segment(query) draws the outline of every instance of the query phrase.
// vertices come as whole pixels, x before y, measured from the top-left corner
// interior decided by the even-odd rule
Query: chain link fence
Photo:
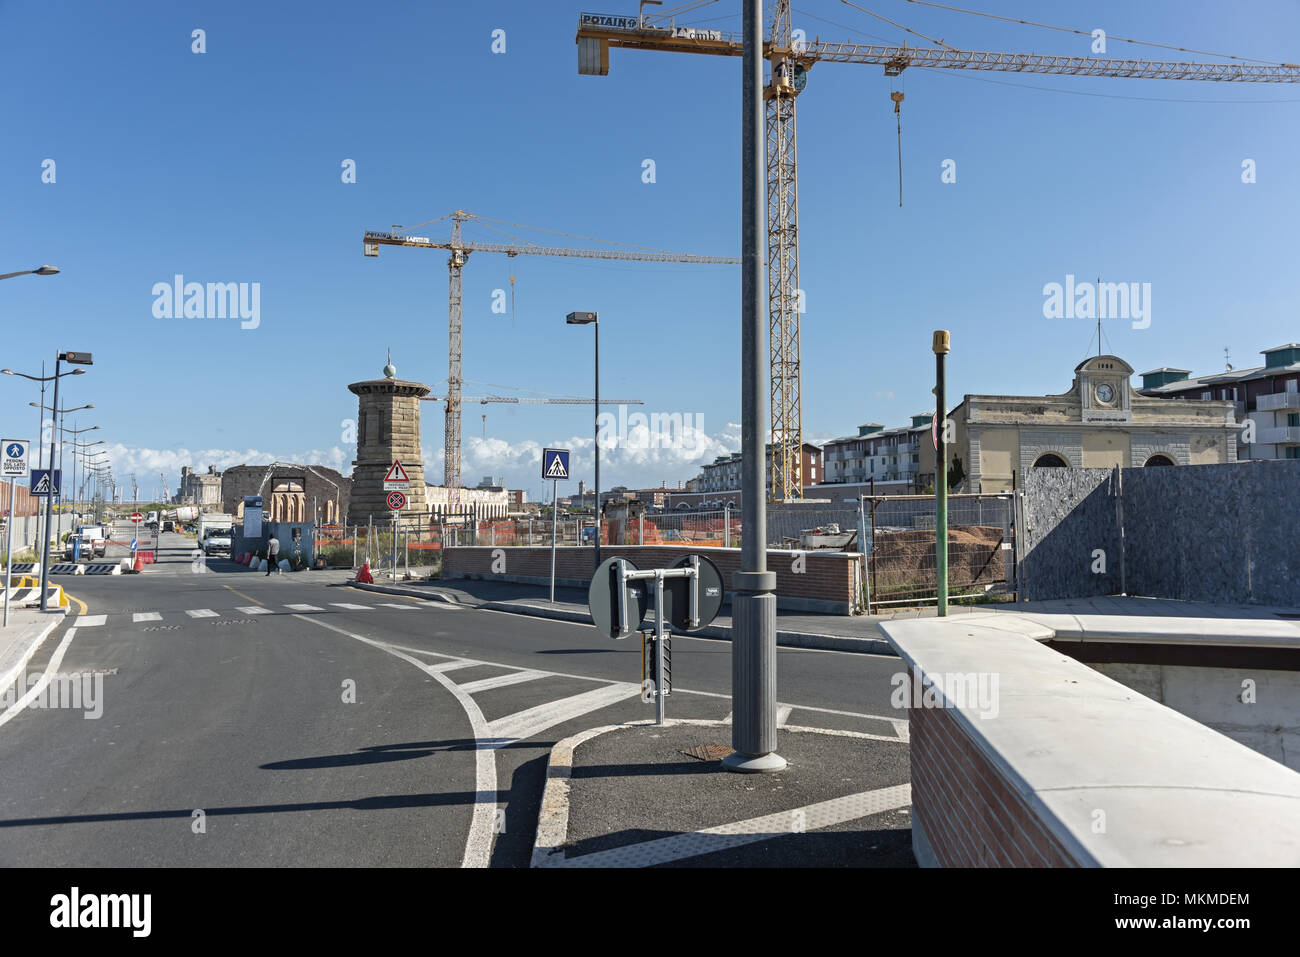
[[[871,607],[936,602],[937,598],[935,507],[934,496],[891,496],[863,498],[864,520],[868,537],[868,583]],[[956,494],[948,497],[948,583],[950,599],[1015,592],[1015,513],[1012,494]]]

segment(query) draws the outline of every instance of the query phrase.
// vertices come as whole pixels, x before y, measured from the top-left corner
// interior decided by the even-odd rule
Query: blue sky
[[[33,373],[60,348],[93,351],[96,366],[68,384],[62,405],[96,404],[78,419],[110,442],[119,479],[134,469],[144,488],[164,469],[174,490],[179,466],[308,459],[351,468],[343,423],[357,412],[346,383],[379,375],[389,346],[401,376],[445,387],[447,273],[444,253],[385,247],[377,260],[361,256],[363,230],[421,223],[459,208],[503,221],[681,252],[739,255],[739,59],[613,50],[609,77],[578,77],[573,36],[578,12],[636,13],[632,0],[561,2],[70,3],[0,0],[0,273],[53,262],[63,274],[0,282],[4,366]],[[1300,87],[909,70],[902,79],[904,205],[900,208],[890,82],[877,67],[820,63],[799,102],[804,432],[817,439],[847,433],[866,420],[897,426],[930,406],[932,329],[952,330],[949,393],[1061,393],[1089,347],[1090,321],[1043,318],[1043,285],[1066,277],[1152,283],[1150,328],[1107,322],[1107,347],[1141,370],[1168,364],[1199,372],[1257,363],[1259,350],[1300,338],[1294,221],[1299,203]],[[591,331],[563,324],[571,309],[601,311],[603,395],[644,399],[644,410],[698,415],[706,439],[690,450],[612,450],[602,461],[602,484],[655,485],[691,477],[700,461],[739,447],[739,268],[475,255],[464,272],[464,374],[467,393],[589,395]],[[1296,62],[1300,7],[1293,3],[968,1],[985,12],[1248,57]],[[590,479],[590,409],[469,405],[464,419],[467,482],[491,473],[540,495],[535,463],[541,444],[573,445],[576,476]],[[1089,55],[1089,38],[890,0],[859,4],[962,49]],[[260,325],[252,330],[231,319],[155,318],[153,287],[180,272],[188,281],[261,283]],[[800,0],[793,25],[823,39],[900,43],[906,34],[839,1]],[[33,432],[32,383],[5,376],[0,384],[7,436]],[[423,434],[430,477],[441,476],[442,406],[426,403]],[[739,2],[724,0],[682,17],[699,26],[739,30]],[[1109,56],[1189,59],[1188,55],[1110,40]],[[515,275],[515,313],[493,314],[491,297]],[[544,232],[507,230],[534,243],[586,245]],[[206,54],[191,53],[193,29],[206,30]],[[943,160],[956,161],[957,182],[941,183]],[[1257,183],[1241,182],[1243,160],[1255,160]],[[341,182],[343,160],[356,161],[356,183]],[[505,30],[506,53],[491,52],[495,29]],[[643,159],[655,160],[655,183],[642,182]],[[55,183],[41,182],[44,160],[55,160]],[[506,240],[476,225],[468,238]],[[417,232],[446,237],[445,221]]]

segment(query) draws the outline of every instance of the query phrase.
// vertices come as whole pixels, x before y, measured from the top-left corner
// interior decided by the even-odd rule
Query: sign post
[[[51,505],[53,497],[58,496],[61,479],[61,471],[52,469],[30,469],[32,497],[45,497],[45,519],[43,533],[44,538],[41,551],[40,576],[39,582],[41,593],[41,610],[46,611],[46,593],[50,560],[49,535],[52,519]],[[54,455],[52,447],[51,452],[51,462]]]
[[[407,501],[404,491],[394,490],[389,492],[386,501],[388,508],[392,511],[393,523],[392,582],[397,582],[396,568],[397,564],[397,557],[398,517],[401,510],[405,508]],[[399,465],[395,462],[394,467]]]
[[[9,504],[6,516],[6,555],[5,592],[3,606],[3,626],[7,627],[12,570],[12,529],[16,505],[16,479],[28,477],[30,444],[28,440],[5,439],[2,445],[3,451],[0,455],[0,477],[7,477],[9,481]]]
[[[655,592],[655,625],[653,633],[642,632],[642,701],[656,703],[656,723],[662,725],[665,719],[665,698],[672,692],[670,634],[668,626],[679,632],[695,632],[713,622],[722,604],[724,591],[721,574],[709,559],[693,554],[680,558],[672,567],[639,571],[632,562],[620,557],[608,559],[598,568],[589,588],[589,611],[596,626],[615,640],[629,637],[639,626],[646,613],[648,584],[653,581]]]
[[[393,535],[391,579],[396,584],[398,520],[398,514],[406,505],[405,493],[410,487],[409,477],[401,462],[395,459],[384,479],[383,487],[385,491],[390,493],[387,497],[387,505],[393,514],[392,537]]]
[[[550,582],[550,603],[555,603],[556,563],[556,543],[558,524],[558,480],[562,479],[569,480],[570,450],[544,448],[542,455],[542,477],[553,481],[552,515],[551,571]]]

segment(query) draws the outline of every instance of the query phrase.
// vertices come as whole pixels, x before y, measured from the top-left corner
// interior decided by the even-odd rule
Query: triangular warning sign
[[[568,472],[561,455],[557,453],[553,455],[552,460],[545,473],[545,478],[560,479],[568,479]]]
[[[45,472],[38,481],[32,488],[30,494],[35,495],[49,495],[51,487],[49,472]]]
[[[409,482],[409,478],[400,461],[394,461],[384,480],[386,482]]]

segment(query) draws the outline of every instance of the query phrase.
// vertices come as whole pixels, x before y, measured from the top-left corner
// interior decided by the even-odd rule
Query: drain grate
[[[714,744],[707,744],[679,750],[682,754],[705,761],[717,761],[731,754],[735,753],[733,748],[726,746]]]

